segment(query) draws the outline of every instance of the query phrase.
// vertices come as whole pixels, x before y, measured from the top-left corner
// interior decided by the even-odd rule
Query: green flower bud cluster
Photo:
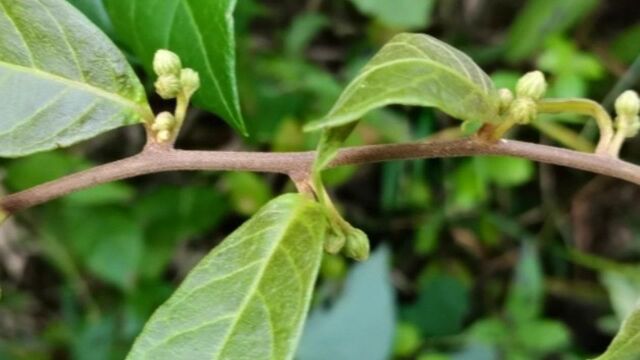
[[[348,224],[344,224],[344,226],[334,227],[329,229],[324,245],[325,251],[331,254],[336,254],[342,251],[346,256],[358,261],[364,261],[369,257],[370,251],[370,245],[368,237],[362,230],[355,228]]]
[[[173,114],[166,112],[162,112],[156,116],[152,125],[152,129],[156,134],[156,140],[160,143],[165,142],[171,140],[172,132],[177,124],[177,122]]]
[[[157,93],[165,100],[173,99],[177,97],[182,93],[185,97],[189,98],[200,88],[200,79],[198,73],[192,69],[187,68],[183,69],[181,61],[178,55],[168,50],[161,49],[156,52],[153,62],[153,68],[158,77],[154,85]]]
[[[543,97],[547,89],[547,83],[544,74],[539,71],[534,71],[526,74],[520,78],[516,86],[516,91],[515,98],[511,91],[507,89],[501,89],[498,91],[499,107],[499,111],[501,115],[510,117],[515,123],[522,124],[529,124],[537,115],[537,101]]]
[[[640,119],[639,115],[640,111],[640,98],[636,92],[631,90],[628,90],[621,94],[617,99],[615,103],[615,107],[617,115],[616,120],[616,126],[619,131],[622,131],[627,138],[636,136],[640,130]]]

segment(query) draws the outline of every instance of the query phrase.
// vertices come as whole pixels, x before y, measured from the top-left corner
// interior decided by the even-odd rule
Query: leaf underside
[[[0,120],[0,157],[15,157],[59,147],[68,146],[121,126],[137,123],[150,113],[143,87],[121,53],[101,31],[72,6],[62,0],[0,0],[0,99],[3,116]]]
[[[305,130],[310,131],[344,125],[357,120],[373,109],[393,104],[435,107],[456,118],[464,120],[494,121],[497,112],[494,86],[489,78],[467,55],[439,40],[424,34],[401,34],[396,36],[382,48],[345,90],[327,116],[323,119],[308,125]]]
[[[235,46],[233,12],[237,0],[159,0],[106,0],[106,5],[116,31],[136,56],[140,58],[149,74],[153,74],[152,62],[155,51],[162,48],[176,52],[181,58],[184,66],[193,68],[200,73],[202,87],[195,95],[194,102],[200,107],[219,115],[238,131],[246,135],[245,125],[241,113],[235,73]]]
[[[169,300],[157,310],[134,345],[127,359],[288,359],[292,358],[308,308],[322,253],[322,246],[326,224],[321,206],[300,194],[288,194],[272,200],[253,217],[228,237],[196,266]]]

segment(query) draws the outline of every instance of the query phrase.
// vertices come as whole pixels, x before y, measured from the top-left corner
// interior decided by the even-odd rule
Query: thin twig
[[[300,174],[309,174],[316,152],[300,152],[278,153],[214,151],[185,151],[149,146],[141,153],[132,157],[100,166],[46,183],[21,192],[10,195],[0,200],[0,207],[10,213],[29,208],[60,197],[72,192],[105,183],[147,174],[171,171],[202,170],[221,171],[248,171],[286,174],[295,178],[296,182],[301,183]],[[343,149],[332,163],[331,167],[362,164],[404,159],[437,158],[483,155],[505,155],[526,158],[534,161],[574,168],[621,179],[640,185],[640,167],[609,156],[584,153],[550,146],[507,140],[490,143],[473,138],[457,140],[363,146]]]

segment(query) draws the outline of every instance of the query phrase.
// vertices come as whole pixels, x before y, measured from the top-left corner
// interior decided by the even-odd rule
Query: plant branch
[[[260,152],[196,151],[174,150],[166,147],[147,146],[140,154],[64,177],[0,199],[0,207],[11,214],[60,197],[72,192],[105,183],[147,174],[172,171],[200,170],[265,172],[287,174],[295,180],[298,185],[305,183],[303,176],[309,174],[316,152],[265,153]],[[456,157],[482,155],[504,155],[525,158],[539,162],[574,168],[621,179],[640,185],[640,167],[605,155],[591,154],[543,145],[510,140],[502,140],[492,143],[473,138],[457,140],[362,146],[342,149],[329,167],[372,163],[393,160]]]

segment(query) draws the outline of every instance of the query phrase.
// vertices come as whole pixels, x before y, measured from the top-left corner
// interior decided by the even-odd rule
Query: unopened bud
[[[152,126],[152,130],[159,132],[160,131],[171,130],[175,125],[176,121],[174,115],[170,113],[165,111],[157,115],[154,121]]]
[[[499,109],[500,113],[502,113],[506,112],[509,108],[514,99],[514,96],[511,90],[504,88],[500,89],[499,89],[498,93],[499,105]]]
[[[171,139],[171,132],[167,130],[163,130],[163,131],[158,132],[156,136],[156,140],[160,143],[166,142]]]
[[[361,230],[356,228],[352,228],[349,232],[346,239],[346,243],[344,249],[345,255],[358,261],[362,261],[366,260],[369,256],[370,252],[370,246],[368,236]]]
[[[324,242],[324,249],[327,253],[334,254],[338,254],[343,248],[345,246],[346,240],[345,234],[340,231],[336,231],[335,229],[330,229],[327,231],[326,238]]]
[[[615,107],[617,114],[621,117],[632,118],[637,117],[640,111],[640,98],[636,92],[632,90],[627,90],[620,95],[617,99],[615,103]]]
[[[177,76],[173,75],[161,75],[157,80],[154,85],[157,93],[164,99],[167,100],[176,98],[181,90],[181,85],[180,81]]]
[[[186,68],[187,69],[182,69],[181,73],[180,78],[181,85],[184,92],[187,97],[191,97],[200,87],[200,78],[198,73],[192,69]]]
[[[533,99],[529,98],[517,98],[512,104],[510,108],[510,115],[517,123],[522,124],[527,124],[534,120],[537,115],[537,105]]]
[[[165,49],[161,49],[156,52],[154,57],[153,64],[153,68],[155,72],[158,76],[163,76],[170,75],[179,76],[182,66],[180,59],[177,54]]]
[[[543,73],[539,71],[534,71],[526,74],[520,78],[516,86],[516,94],[518,98],[530,98],[535,100],[539,100],[543,96],[547,89],[547,83],[545,77]]]

